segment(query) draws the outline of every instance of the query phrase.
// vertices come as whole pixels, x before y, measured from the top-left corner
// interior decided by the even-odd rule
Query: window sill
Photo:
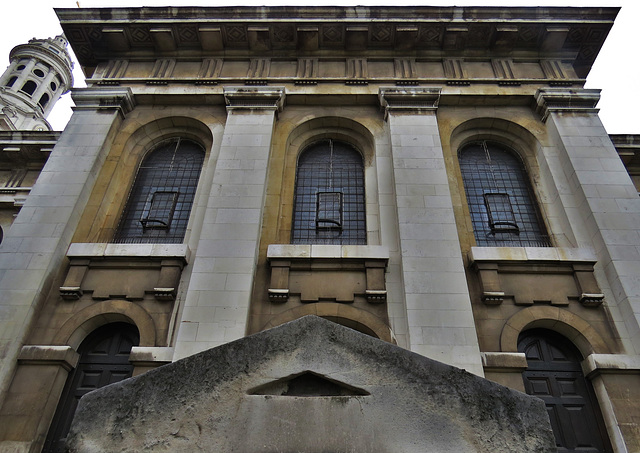
[[[104,257],[108,258],[127,257],[171,258],[183,258],[185,262],[188,262],[191,254],[189,247],[185,244],[124,244],[102,243],[72,243],[69,248],[66,255],[69,258],[93,258]]]
[[[470,248],[469,257],[471,262],[480,261],[574,261],[597,262],[596,254],[591,249],[576,248],[536,247],[479,247],[478,246]]]
[[[389,259],[389,252],[387,246],[359,245],[305,245],[283,244],[272,244],[268,246],[267,255],[268,259],[306,258],[343,258],[366,259]]]

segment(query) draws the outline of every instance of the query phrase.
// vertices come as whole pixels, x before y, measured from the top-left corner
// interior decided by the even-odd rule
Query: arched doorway
[[[132,376],[133,365],[128,361],[132,346],[139,345],[139,334],[135,326],[125,323],[113,323],[98,328],[87,337],[80,346],[78,350],[80,357],[78,365],[69,375],[43,449],[43,453],[54,453],[63,452],[66,438],[79,400],[82,396],[91,391],[122,380]]]
[[[566,338],[552,331],[541,329],[534,329],[522,333],[518,342],[518,351],[526,354],[528,367],[523,373],[524,386],[527,393],[539,397],[545,402],[558,447],[558,452],[603,453],[612,451],[593,389],[582,373],[581,365],[582,357],[577,348]]]

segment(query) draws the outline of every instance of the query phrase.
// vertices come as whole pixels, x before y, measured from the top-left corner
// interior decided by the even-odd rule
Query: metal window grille
[[[459,154],[459,161],[476,242],[481,246],[550,246],[550,241],[545,229],[527,174],[522,163],[513,152],[497,144],[485,142],[477,142],[464,147]]]
[[[114,238],[115,243],[181,243],[184,238],[204,158],[204,151],[201,146],[189,140],[181,139],[172,139],[162,143],[153,151],[146,156],[139,169]]]
[[[347,143],[331,140],[325,140],[312,144],[301,153],[297,167],[291,242],[295,244],[366,244],[366,218],[364,184],[364,168],[361,154]]]

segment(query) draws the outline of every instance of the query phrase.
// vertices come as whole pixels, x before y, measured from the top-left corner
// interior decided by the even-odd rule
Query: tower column
[[[32,96],[35,103],[39,103],[38,102],[42,94],[46,92],[51,82],[56,74],[54,70],[50,69],[48,73],[45,76],[40,83],[38,87]]]
[[[0,78],[0,86],[6,86],[6,84],[9,80],[11,76],[18,64],[16,60],[13,60],[5,71]]]
[[[284,88],[274,87],[228,87],[224,91],[228,114],[197,249],[176,342],[174,360],[238,339],[245,335],[251,293],[257,260],[262,218],[265,200],[268,163],[276,114],[283,106],[285,94]]]
[[[408,316],[410,349],[427,357],[460,367],[480,376],[484,376],[477,336],[459,243],[436,115],[441,89],[425,88],[380,88],[379,99],[384,108],[390,135],[395,194],[398,214],[402,272]]]
[[[640,202],[637,191],[599,118],[595,107],[600,97],[600,90],[549,88],[537,90],[536,98],[538,110],[554,143],[557,162],[570,186],[575,201],[565,207],[577,232],[576,237],[584,245],[593,247],[598,257],[596,271],[607,279],[601,285],[608,285],[607,303],[614,319],[624,320],[619,324],[619,332],[626,347],[638,354],[640,349],[640,235],[637,230],[640,223]]]
[[[13,86],[16,89],[13,91],[19,91],[22,86],[30,73],[31,73],[36,64],[37,63],[35,59],[30,59],[28,63],[26,64],[24,69],[21,72]]]
[[[39,306],[47,298],[51,284],[51,276],[56,275],[64,264],[65,255],[103,163],[109,150],[108,143],[112,133],[118,129],[125,114],[133,108],[132,94],[129,88],[88,88],[74,90],[73,97],[77,107],[43,169],[29,196],[11,228],[5,235],[0,253],[0,402],[4,401],[5,392],[13,377],[18,355],[30,330]]]

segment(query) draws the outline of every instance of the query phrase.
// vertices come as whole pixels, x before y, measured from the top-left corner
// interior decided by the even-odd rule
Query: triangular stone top
[[[262,385],[255,389],[249,391],[248,394],[259,395],[270,395],[312,397],[349,396],[359,396],[370,395],[367,391],[352,386],[342,382],[332,380],[312,372],[307,371],[303,373],[291,376]]]
[[[69,437],[70,452],[138,451],[242,453],[275,452],[335,453],[350,452],[377,453],[555,452],[555,444],[544,405],[542,401],[323,319],[309,316],[178,361],[142,375],[89,393],[80,402]]]

